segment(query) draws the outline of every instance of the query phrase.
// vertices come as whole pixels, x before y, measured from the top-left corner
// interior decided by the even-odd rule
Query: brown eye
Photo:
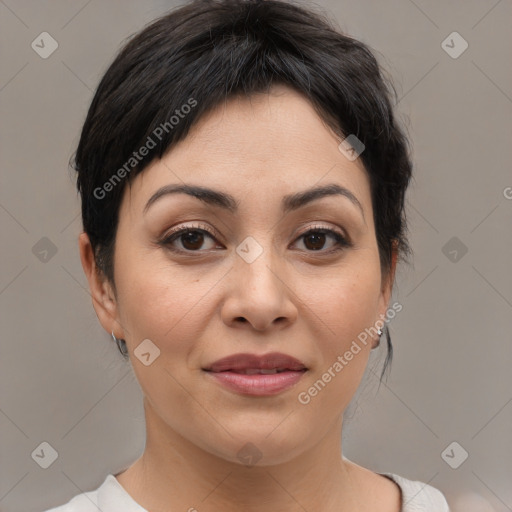
[[[307,248],[313,250],[318,250],[322,249],[326,242],[326,238],[327,238],[325,233],[311,232],[304,237],[304,243]]]
[[[188,231],[180,235],[183,247],[188,250],[195,250],[200,249],[203,243],[205,238],[203,233],[198,231]]]
[[[178,253],[195,252],[202,252],[216,247],[214,235],[205,229],[201,229],[194,227],[185,227],[176,230],[164,239],[161,243],[173,251]],[[210,242],[210,247],[204,247],[209,238]],[[182,245],[176,247],[177,241]]]
[[[319,251],[326,252],[330,252],[343,249],[352,245],[346,240],[347,239],[335,230],[324,228],[313,228],[302,234],[298,240],[302,239],[307,252]],[[323,250],[329,239],[334,240],[330,247],[325,250]]]

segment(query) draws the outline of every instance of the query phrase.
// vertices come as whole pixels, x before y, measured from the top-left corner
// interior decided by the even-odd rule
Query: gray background
[[[403,0],[381,2],[321,0],[317,3],[333,15],[341,29],[370,45],[393,77],[399,96],[399,113],[413,141],[416,178],[409,192],[408,211],[415,264],[401,267],[394,296],[404,307],[390,325],[396,353],[390,379],[378,388],[379,366],[371,366],[350,411],[344,435],[344,456],[377,472],[393,472],[430,483],[444,492],[455,512],[512,511],[512,319],[512,208],[511,137],[512,115],[512,3],[508,0],[434,2]],[[0,82],[1,156],[0,220],[2,232],[2,263],[0,272],[1,344],[0,399],[0,511],[37,511],[63,503],[78,493],[99,487],[108,472],[114,473],[134,461],[145,447],[142,396],[132,370],[97,321],[79,259],[77,238],[81,228],[78,199],[67,163],[77,144],[81,126],[96,85],[125,38],[176,4],[169,1],[44,1],[0,0],[1,68]],[[30,46],[45,30],[59,43],[56,51],[44,60]],[[455,30],[470,44],[462,55],[452,59],[441,44]],[[46,470],[31,455],[45,441],[58,452],[58,459]],[[440,455],[454,441],[458,443],[447,459],[455,466],[465,449],[470,456],[455,470]],[[454,52],[461,48],[460,41],[447,39]]]

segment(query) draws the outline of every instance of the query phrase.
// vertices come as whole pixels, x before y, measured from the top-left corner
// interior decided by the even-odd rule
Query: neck
[[[166,426],[145,401],[147,439],[144,453],[134,464],[117,478],[139,504],[148,510],[180,510],[205,512],[222,510],[228,512],[243,510],[249,512],[261,511],[263,506],[271,506],[272,512],[283,512],[311,510],[332,511],[352,511],[358,509],[356,499],[357,487],[350,464],[341,457],[341,440],[342,418],[337,419],[317,445],[289,461],[274,465],[255,465],[250,467],[225,460],[202,449]]]

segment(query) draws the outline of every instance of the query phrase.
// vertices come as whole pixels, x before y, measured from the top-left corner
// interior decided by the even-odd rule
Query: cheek
[[[304,414],[312,420],[321,415],[326,421],[333,419],[342,414],[353,397],[360,383],[366,368],[372,345],[372,336],[365,333],[365,329],[373,325],[374,321],[375,309],[368,301],[368,297],[360,293],[362,288],[358,287],[357,292],[349,293],[339,292],[331,298],[328,309],[322,310],[322,319],[330,327],[321,331],[325,334],[316,338],[315,349],[318,355],[318,364],[310,376],[297,391],[297,400]]]
[[[347,266],[347,267],[332,273],[328,276],[316,281],[315,286],[310,283],[306,283],[301,295],[306,306],[304,314],[308,316],[315,315],[317,319],[316,323],[321,333],[318,340],[325,343],[323,349],[332,354],[343,349],[365,329],[372,326],[377,319],[380,293],[380,269],[368,264],[362,268],[355,268]]]
[[[380,276],[371,272],[354,273],[348,280],[342,288],[338,301],[338,322],[337,326],[339,330],[346,334],[350,333],[351,337],[355,336],[375,322],[379,299],[380,289],[379,282]]]
[[[142,272],[134,266],[127,270],[127,275],[134,276],[130,283],[121,290],[120,297],[123,324],[128,326],[127,344],[132,353],[133,367],[138,381],[146,396],[162,417],[167,417],[170,411],[180,407],[184,418],[192,422],[190,410],[198,414],[197,405],[180,383],[187,382],[195,375],[190,373],[192,356],[197,347],[197,340],[201,339],[211,316],[207,314],[208,304],[208,292],[219,279],[207,279],[187,278],[187,273],[177,273],[174,269],[155,266],[150,270]],[[142,341],[146,339],[150,340],[160,351],[155,359],[147,367],[137,359],[137,348]],[[177,419],[167,418],[172,424]],[[175,406],[169,407],[170,402]]]
[[[375,258],[366,252],[369,260],[365,262],[363,253],[357,260],[358,264],[348,265],[332,273],[326,281],[317,280],[317,287],[302,290],[302,296],[307,297],[305,313],[319,328],[313,334],[315,341],[314,349],[318,356],[318,364],[314,372],[298,391],[304,393],[298,397],[300,404],[309,404],[306,408],[306,414],[320,414],[327,409],[332,412],[333,417],[342,412],[349,403],[358,387],[366,367],[374,334],[369,334],[364,331],[373,326],[378,317],[378,309],[380,289],[380,267],[375,264]]]
[[[210,276],[198,278],[198,274],[177,267],[165,262],[150,262],[142,258],[120,261],[119,268],[119,283],[118,287],[122,322],[128,332],[127,336],[130,340],[133,348],[144,339],[151,339],[162,351],[172,349],[172,353],[188,351],[190,347],[187,341],[197,339],[197,334],[201,329],[204,310],[208,293],[218,280]]]

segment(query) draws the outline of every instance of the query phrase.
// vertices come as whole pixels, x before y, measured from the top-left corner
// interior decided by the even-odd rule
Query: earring
[[[113,339],[116,343],[119,350],[123,356],[124,357],[128,357],[128,351],[126,345],[126,343],[124,339],[117,339],[112,330],[111,334]]]
[[[373,349],[377,348],[380,344],[380,337],[381,337],[383,333],[384,332],[380,329],[377,330],[378,337],[379,337],[377,342],[375,346],[374,345]]]

